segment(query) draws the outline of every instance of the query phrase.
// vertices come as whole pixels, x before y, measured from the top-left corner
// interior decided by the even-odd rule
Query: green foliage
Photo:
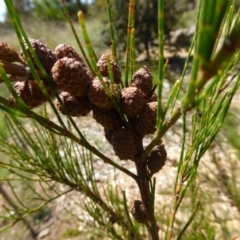
[[[236,151],[238,158],[240,158],[240,144],[238,140],[240,137],[239,132],[235,129],[238,128],[239,119],[238,112],[239,110],[235,108],[231,108],[226,117],[223,126],[223,130],[224,134],[228,140],[228,141],[231,145]]]

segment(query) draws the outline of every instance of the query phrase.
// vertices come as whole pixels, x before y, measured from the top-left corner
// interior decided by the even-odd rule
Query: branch
[[[8,204],[14,209],[19,218],[19,222],[21,219],[23,222],[27,227],[31,233],[31,235],[33,239],[37,239],[38,232],[36,231],[30,222],[26,219],[19,213],[18,212],[18,208],[12,200],[10,196],[8,194],[4,189],[1,183],[0,185],[0,193]],[[1,233],[1,229],[0,231]]]
[[[9,77],[9,81],[13,82],[18,81],[23,81],[31,79],[34,79],[33,75],[32,75],[30,70],[27,66],[23,66],[18,64],[7,62],[0,60],[0,64],[4,69],[6,73],[11,75],[11,77]],[[44,80],[45,78],[41,72],[37,70],[35,70],[41,80]],[[0,83],[4,82],[3,78],[0,75]],[[50,77],[49,75],[48,77]]]

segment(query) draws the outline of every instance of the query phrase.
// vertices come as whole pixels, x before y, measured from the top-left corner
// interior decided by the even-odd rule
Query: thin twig
[[[8,204],[14,209],[16,213],[23,222],[26,225],[30,232],[33,239],[37,240],[38,233],[34,228],[30,222],[19,213],[18,212],[18,208],[15,204],[11,198],[8,194],[3,187],[1,183],[0,184],[0,192],[3,197]]]

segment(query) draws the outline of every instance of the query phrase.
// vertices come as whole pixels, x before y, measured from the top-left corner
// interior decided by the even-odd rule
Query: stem
[[[200,209],[201,203],[202,202],[198,201],[194,210],[189,219],[179,234],[177,238],[177,240],[180,240],[187,229],[192,222],[198,211]]]
[[[158,100],[157,98],[158,103],[157,112],[157,121],[156,125],[157,127],[157,131],[160,131],[163,121],[163,117],[162,103],[162,93],[163,83],[164,63],[164,1],[162,0],[158,0],[158,37],[159,47],[158,66],[158,73],[157,90]]]
[[[134,27],[134,10],[135,0],[130,0],[129,5],[128,25],[127,28],[127,39],[126,54],[126,58],[125,75],[125,87],[129,86],[128,85],[128,79],[130,60],[131,51],[130,53],[131,36],[132,30]]]
[[[85,147],[89,150],[94,154],[101,158],[104,162],[105,163],[109,164],[121,171],[123,172],[134,179],[135,181],[137,178],[137,176],[125,168],[119,165],[115,162],[111,160],[111,159],[107,157],[96,149],[96,148],[92,146],[87,142],[84,144],[79,144]]]
[[[145,162],[141,161],[138,161],[136,164],[137,173],[138,177],[137,183],[140,191],[142,201],[147,209],[150,215],[150,223],[146,224],[147,230],[148,228],[149,235],[151,235],[152,240],[159,240],[158,231],[158,227],[153,220],[155,219],[154,214],[151,210],[152,208],[151,203],[152,205],[152,197],[150,189],[149,179],[147,173],[146,165]]]
[[[146,225],[147,228],[149,233],[149,238],[151,235],[152,240],[159,240],[158,231],[158,227],[155,220],[154,212],[152,209],[152,205],[154,205],[154,199],[151,192],[150,185],[150,180],[148,174],[146,165],[146,161],[142,161],[142,159],[136,159],[135,163],[137,172],[137,177],[138,177],[136,181],[138,185],[141,196],[142,201],[144,204],[148,211],[150,216],[150,220]],[[139,146],[143,149],[142,143],[142,139],[139,141]],[[141,145],[140,142],[140,141],[141,141]]]
[[[180,181],[176,187],[176,188],[174,196],[174,205],[172,213],[170,217],[170,221],[166,240],[171,240],[173,232],[173,227],[175,220],[175,218],[178,206],[179,200],[179,195],[183,185],[183,183],[182,176]]]
[[[27,79],[25,80],[29,79],[30,74],[31,74],[27,67],[12,63],[3,61],[0,61],[0,63],[4,69],[7,74],[11,74],[11,75],[20,77],[24,77]]]
[[[0,61],[0,64],[4,69],[6,73],[7,74],[12,75],[8,77],[9,81],[14,82],[18,81],[22,81],[34,79],[34,78],[28,67],[12,63],[3,61]],[[42,71],[35,70],[40,79],[47,83],[47,81],[44,81],[46,77],[40,72]],[[0,77],[0,83],[3,83],[4,81],[2,77]],[[48,76],[49,80],[51,77],[49,74]]]
[[[113,57],[116,62],[117,64],[118,62],[116,47],[116,43],[114,33],[113,24],[112,17],[111,6],[109,0],[106,0],[107,9],[108,15],[109,25],[111,37],[112,46],[113,50]]]
[[[33,239],[36,240],[37,240],[38,233],[34,228],[30,222],[19,213],[18,212],[18,208],[12,200],[10,196],[8,194],[4,189],[1,183],[0,185],[0,192],[5,201],[13,208],[19,217],[23,222],[29,230]]]
[[[64,195],[73,190],[71,189],[66,191],[61,193],[61,194],[56,196],[56,197],[51,198],[50,200],[46,201],[42,204],[39,206],[35,208],[31,209],[31,211],[26,213],[22,215],[21,214],[21,219],[17,219],[13,222],[9,224],[5,227],[0,229],[0,233],[12,226],[21,220],[25,219],[25,218],[31,214],[32,214],[37,211],[51,202]],[[33,240],[37,240],[35,237]]]
[[[161,129],[161,131],[156,133],[153,139],[150,143],[145,149],[141,156],[141,159],[143,162],[150,153],[153,148],[157,145],[161,143],[161,139],[162,137],[172,125],[174,125],[177,120],[178,120],[182,113],[181,108],[180,106],[179,108],[175,109],[175,110],[172,114],[170,118],[166,121],[164,123]]]
[[[81,42],[77,34],[71,18],[67,7],[66,5],[66,1],[64,0],[62,0],[62,7],[63,5],[65,15],[68,20],[69,23],[72,31],[77,42],[83,56],[88,66],[91,70],[94,74],[94,72],[90,63],[84,50]]]
[[[131,51],[130,58],[130,72],[131,76],[133,75],[136,70],[135,67],[136,69],[136,62],[135,64],[136,59],[135,50],[135,29],[133,28],[131,32],[131,40],[130,53]]]

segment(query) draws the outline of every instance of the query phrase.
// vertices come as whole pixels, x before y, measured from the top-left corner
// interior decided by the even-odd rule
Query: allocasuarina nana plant
[[[6,169],[17,176],[31,181],[30,173],[38,177],[38,182],[53,186],[51,181],[69,186],[70,190],[63,193],[56,192],[55,196],[44,197],[31,188],[41,202],[37,207],[14,208],[15,214],[10,215],[9,224],[2,229],[6,229],[62,195],[70,191],[78,191],[90,199],[89,205],[84,206],[86,210],[111,239],[160,239],[160,231],[162,239],[181,239],[199,210],[200,202],[196,202],[196,207],[178,233],[174,232],[175,217],[190,184],[194,178],[201,158],[208,148],[219,130],[226,115],[233,96],[239,87],[240,73],[235,71],[239,62],[240,34],[240,16],[236,9],[236,1],[220,0],[210,1],[204,0],[200,1],[196,25],[196,29],[182,75],[174,84],[167,99],[163,99],[164,72],[167,67],[164,57],[164,33],[163,29],[164,17],[164,0],[158,0],[158,78],[153,80],[153,75],[146,65],[136,69],[135,58],[134,23],[134,0],[129,0],[125,69],[120,68],[114,36],[114,26],[112,22],[110,1],[106,0],[112,44],[110,53],[103,55],[98,59],[91,44],[85,24],[83,13],[79,12],[78,17],[88,55],[88,57],[78,37],[63,0],[63,7],[80,49],[81,54],[71,46],[61,43],[52,51],[43,40],[28,38],[11,0],[5,0],[7,10],[21,47],[21,52],[17,51],[7,43],[0,41],[0,81],[6,85],[10,93],[9,98],[0,97],[0,109],[6,113],[6,121],[10,133],[9,140],[1,139],[1,151],[9,156],[9,160],[0,160],[0,167]],[[154,177],[164,167],[167,157],[167,143],[163,143],[164,136],[175,123],[182,117],[182,141],[175,186],[173,186],[173,203],[169,206],[172,210],[164,229],[160,227],[158,215],[155,208],[155,188],[158,183]],[[136,182],[141,198],[129,201],[124,194],[109,189],[101,193],[98,188],[94,175],[94,165],[91,155],[95,155],[103,161],[105,165],[110,165]],[[119,161],[115,161],[93,145],[77,125],[75,120],[90,114],[102,127],[104,136],[111,145]],[[135,172],[121,165],[121,161],[132,161],[135,165]],[[191,122],[190,137],[187,142],[187,121]],[[145,137],[151,135],[151,140],[146,147],[143,143]],[[31,123],[35,130],[29,132],[25,123]],[[186,77],[186,69],[191,65],[190,77]],[[45,104],[42,112],[32,110]],[[10,178],[1,178],[11,186]],[[76,150],[76,146],[81,146],[84,150]],[[18,118],[26,118],[22,123]],[[218,41],[223,38],[221,45]],[[180,91],[184,87],[184,94]]]

